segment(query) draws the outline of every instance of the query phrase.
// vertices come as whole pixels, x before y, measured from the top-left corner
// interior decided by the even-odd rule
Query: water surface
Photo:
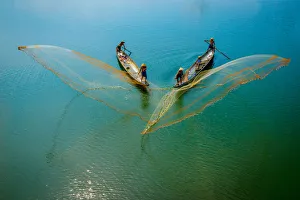
[[[271,1],[251,0],[225,2],[220,0],[197,0],[147,1],[130,0],[125,2],[118,0],[106,2],[89,0],[85,2],[71,1],[5,0],[0,6],[0,53],[0,199],[298,199],[299,156],[299,121],[300,117],[299,88],[299,27],[300,17],[297,10],[300,5],[298,1],[286,0]],[[101,60],[119,69],[115,54],[115,46],[121,40],[125,40],[128,48],[133,52],[132,57],[138,64],[147,63],[149,80],[160,87],[168,87],[174,83],[174,74],[180,66],[187,68],[207,47],[203,40],[214,36],[218,47],[233,59],[254,54],[274,54],[291,59],[291,65],[272,74],[265,79],[242,86],[200,114],[173,126],[162,129],[145,137],[140,134],[146,123],[137,118],[120,114],[100,103],[79,94],[64,84],[53,74],[16,49],[18,45],[47,44],[73,49]],[[226,57],[216,53],[215,66],[227,63]]]

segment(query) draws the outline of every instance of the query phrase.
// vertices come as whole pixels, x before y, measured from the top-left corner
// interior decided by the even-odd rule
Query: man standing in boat
[[[145,84],[147,81],[147,74],[146,70],[147,70],[146,64],[143,63],[140,68],[140,70],[138,74],[142,73],[141,74],[141,82],[142,82],[144,78],[145,80]]]
[[[125,47],[125,42],[123,41],[122,40],[116,48],[116,51],[119,52],[120,52],[122,47],[126,48]]]
[[[209,42],[209,46],[208,49],[216,50],[215,49],[215,43],[214,38],[211,38]]]

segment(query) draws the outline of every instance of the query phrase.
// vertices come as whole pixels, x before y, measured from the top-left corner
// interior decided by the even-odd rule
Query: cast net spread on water
[[[201,112],[208,106],[213,104],[227,95],[231,91],[240,85],[245,84],[251,81],[264,78],[273,71],[279,69],[280,67],[288,65],[291,60],[272,55],[254,55],[252,56],[244,57],[225,64],[219,67],[201,72],[191,83],[178,89],[174,88],[163,97],[151,117],[142,133],[145,134],[176,123],[180,122]],[[181,97],[185,94],[184,98]]]
[[[153,110],[163,95],[163,90],[156,89],[150,92],[149,90],[135,84],[134,80],[129,77],[126,72],[115,68],[99,60],[75,51],[55,46],[43,45],[33,45],[31,46],[19,47],[19,50],[21,50],[30,56],[44,67],[62,80],[62,81],[73,89],[83,94],[88,97],[100,102],[120,113],[136,116],[145,121],[148,121],[152,110]]]
[[[136,116],[148,123],[142,133],[145,134],[176,123],[180,122],[201,112],[207,107],[226,96],[230,91],[241,85],[257,79],[262,79],[275,70],[287,65],[291,60],[272,55],[255,55],[241,58],[225,64],[219,67],[208,70],[202,72],[189,84],[180,88],[169,89],[163,88],[152,88],[144,90],[137,86],[131,78],[123,71],[117,69],[99,60],[90,57],[75,51],[54,46],[38,45],[33,46],[19,47],[19,49],[35,59],[39,63],[58,77],[66,84],[72,88],[88,97],[100,102],[120,113]]]

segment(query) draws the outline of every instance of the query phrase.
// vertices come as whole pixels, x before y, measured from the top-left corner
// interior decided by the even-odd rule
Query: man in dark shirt
[[[125,42],[123,41],[122,40],[116,48],[117,53],[118,52],[121,51],[122,45],[125,49],[125,44],[124,46]]]
[[[208,49],[216,50],[215,49],[215,43],[214,38],[211,38],[209,42],[209,46]]]

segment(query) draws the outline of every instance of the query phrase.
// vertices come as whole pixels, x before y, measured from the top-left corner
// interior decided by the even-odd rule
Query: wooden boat
[[[177,84],[172,87],[176,88],[179,88],[183,86],[187,85],[193,81],[198,74],[202,71],[208,66],[212,63],[215,52],[216,51],[212,49],[208,49],[207,51],[194,62],[192,66],[187,69],[183,75],[182,82],[183,83],[179,85]]]
[[[136,63],[133,61],[129,55],[125,53],[126,52],[122,50],[120,51],[116,51],[116,55],[118,60],[120,64],[126,71],[133,80],[139,85],[145,86],[149,86],[149,83],[144,81],[142,83],[141,78],[141,74],[138,74],[139,70],[140,70]]]

